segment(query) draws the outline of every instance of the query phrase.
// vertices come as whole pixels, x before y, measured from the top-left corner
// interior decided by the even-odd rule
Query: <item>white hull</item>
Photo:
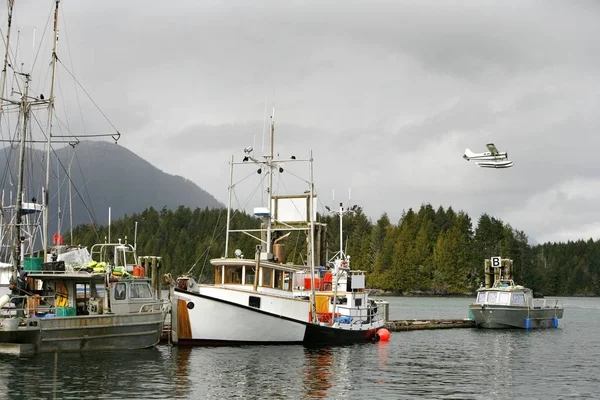
[[[227,287],[199,286],[197,292],[175,289],[172,298],[172,339],[174,344],[183,345],[267,344],[315,343],[349,343],[369,341],[376,339],[376,330],[384,326],[383,318],[372,318],[372,322],[350,324],[336,323],[332,325],[326,323],[314,324],[310,322],[310,301],[271,294],[232,289]],[[254,306],[249,305],[251,298]],[[260,306],[255,306],[259,300]]]
[[[187,342],[201,342],[199,344],[215,344],[223,342],[252,343],[302,343],[305,334],[306,324],[292,320],[280,313],[279,315],[232,303],[187,293],[177,292],[175,296],[177,306],[174,305],[172,310],[174,317],[172,328],[173,341],[175,344]],[[296,302],[296,300],[280,298],[273,301],[279,303],[275,306],[283,310],[287,303]],[[301,305],[305,310],[305,318],[308,318],[308,301]],[[263,300],[270,296],[262,296]],[[188,307],[193,304],[193,308]]]

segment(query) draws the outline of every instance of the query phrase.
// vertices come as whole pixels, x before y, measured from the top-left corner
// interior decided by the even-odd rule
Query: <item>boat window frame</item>
[[[254,265],[246,265],[244,269],[244,275],[243,277],[244,281],[244,285],[254,285],[254,282],[256,274],[256,266]]]
[[[153,299],[154,295],[153,294],[150,286],[148,282],[133,282],[129,284],[129,298],[133,300],[146,300]],[[137,291],[137,294],[134,293],[134,287]],[[145,290],[141,291],[137,288],[142,288]],[[142,296],[142,294],[146,294],[149,296]]]
[[[266,287],[273,288],[273,283],[274,279],[273,275],[274,269],[269,267],[260,267],[261,271],[261,285],[262,287]]]
[[[519,306],[526,306],[526,298],[525,293],[519,292],[517,293],[512,293],[511,298],[511,304]],[[522,302],[513,301],[520,297],[522,300]]]
[[[126,283],[122,282],[118,282],[115,284],[114,293],[114,299],[119,301],[126,300],[127,298],[127,287]],[[116,289],[120,288],[121,287],[123,288],[122,292],[121,292]]]
[[[222,284],[222,273],[224,266],[222,265],[218,265],[220,266],[215,267],[215,284]]]
[[[487,299],[487,292],[479,292],[477,298],[476,303],[479,304],[485,304]]]
[[[499,292],[498,295],[497,300],[497,304],[500,305],[510,305],[510,299],[511,297],[509,292]]]
[[[225,277],[224,284],[237,284],[242,285],[243,270],[243,266],[239,265],[230,265],[228,266],[224,266],[224,272]],[[234,276],[238,278],[234,280]]]

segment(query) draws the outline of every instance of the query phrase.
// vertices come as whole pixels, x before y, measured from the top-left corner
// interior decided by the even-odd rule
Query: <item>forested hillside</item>
[[[351,257],[352,268],[368,271],[368,286],[404,294],[470,294],[482,283],[484,260],[494,256],[514,259],[514,280],[546,295],[600,295],[600,243],[592,240],[563,243],[549,243],[531,247],[526,234],[495,218],[483,213],[475,223],[466,213],[442,208],[434,209],[427,203],[417,211],[407,210],[396,224],[384,214],[375,222],[370,221],[359,207],[354,214],[345,216],[343,220],[344,246]],[[129,242],[133,241],[135,222],[138,222],[138,255],[163,255],[165,271],[177,275],[188,271],[205,282],[213,280],[213,269],[207,261],[211,258],[223,256],[226,213],[224,209],[191,209],[181,206],[175,211],[164,209],[160,211],[150,208],[141,213],[123,218],[111,226],[111,239],[128,237]],[[328,253],[331,257],[339,247],[339,216],[319,216],[320,221],[327,225],[320,264],[325,264]],[[78,226],[74,233],[74,243],[88,245],[104,239],[108,233],[107,227],[96,228],[90,225]],[[305,259],[306,239],[300,234],[286,239],[289,260],[300,262]],[[230,256],[235,248],[240,248],[248,258],[253,256],[256,242],[248,236],[240,234],[230,239]],[[232,217],[232,229],[260,225],[260,220],[243,213],[234,213]]]

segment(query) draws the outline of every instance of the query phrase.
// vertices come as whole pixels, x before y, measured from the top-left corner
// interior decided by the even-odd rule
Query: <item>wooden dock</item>
[[[426,320],[397,320],[387,321],[385,327],[391,332],[409,331],[418,330],[444,329],[461,328],[475,328],[475,321],[468,319],[430,319]]]

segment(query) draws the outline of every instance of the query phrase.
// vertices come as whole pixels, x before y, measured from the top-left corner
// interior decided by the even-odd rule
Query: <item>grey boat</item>
[[[545,328],[558,328],[558,321],[563,315],[562,299],[534,299],[532,290],[520,285],[516,285],[512,279],[500,279],[495,281],[491,288],[478,288],[476,302],[469,306],[477,327],[486,328],[522,328],[526,329]]]
[[[12,287],[12,295],[0,298],[0,303],[5,307],[0,318],[0,352],[19,355],[52,352],[73,352],[149,348],[156,345],[160,340],[169,305],[168,300],[159,298],[160,294],[151,284],[153,280],[145,275],[143,266],[121,263],[126,254],[135,254],[133,246],[118,243],[99,245],[104,253],[113,252],[115,261],[110,263],[93,261],[86,266],[77,270],[58,262],[43,263],[43,270],[23,271]],[[160,257],[139,257],[137,262],[150,268],[156,277]],[[133,270],[138,272],[133,275],[126,271]]]

